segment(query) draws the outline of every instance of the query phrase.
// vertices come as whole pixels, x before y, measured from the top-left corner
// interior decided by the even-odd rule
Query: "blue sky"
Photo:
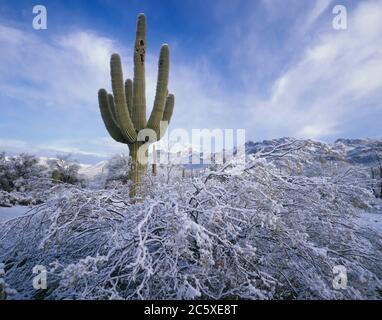
[[[132,75],[132,52],[137,14],[142,12],[146,13],[148,24],[147,90],[149,112],[151,108],[155,87],[157,58],[161,43],[169,43],[171,51],[170,91],[176,95],[176,105],[171,128],[224,128],[245,128],[247,139],[258,140],[287,136],[310,138],[332,141],[340,137],[381,138],[380,120],[382,112],[382,0],[340,1],[348,9],[348,29],[340,31],[332,29],[332,9],[339,2],[328,0],[213,0],[171,0],[25,1],[0,0],[0,149],[10,153],[25,151],[49,156],[59,152],[71,152],[88,161],[95,161],[128,149],[109,138],[98,112],[97,90],[102,87],[110,89],[109,58],[114,51],[122,54],[125,78]],[[32,28],[32,7],[37,4],[45,5],[48,12],[48,29],[37,31]]]

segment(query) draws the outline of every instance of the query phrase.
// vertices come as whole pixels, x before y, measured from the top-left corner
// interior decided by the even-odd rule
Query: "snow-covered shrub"
[[[148,186],[147,195],[144,201],[132,204],[128,200],[128,188],[96,191],[58,185],[47,202],[39,206],[26,216],[0,224],[0,259],[7,262],[9,282],[23,298],[81,299],[304,299],[381,299],[382,255],[382,243],[380,235],[356,225],[353,218],[359,214],[359,208],[368,209],[373,198],[370,190],[350,182],[344,177],[310,177],[286,174],[259,154],[249,157],[244,173],[231,176],[229,163],[215,171],[208,171],[203,177]],[[30,288],[31,269],[38,264],[48,267],[48,290],[41,293]],[[333,289],[333,268],[338,265],[345,266],[348,276],[347,290]]]
[[[0,263],[0,300],[6,300],[7,298],[12,296],[16,294],[17,292],[9,287],[9,286],[5,281],[5,265],[2,263]]]
[[[71,155],[69,154],[57,155],[55,159],[50,159],[47,161],[50,171],[50,175],[52,180],[70,184],[80,184],[82,181],[78,174],[80,167],[75,161],[71,159]]]
[[[0,190],[2,190],[0,197],[0,206],[10,204],[19,204],[26,205],[35,202],[40,202],[44,197],[44,191],[51,186],[48,179],[47,168],[39,163],[39,159],[35,156],[23,153],[17,156],[7,158],[3,152],[0,156]]]
[[[39,164],[39,160],[35,156],[24,153],[14,157],[7,158],[4,153],[0,153],[0,185],[1,189],[8,192],[13,191],[18,191],[22,192],[29,191],[34,188],[34,185],[36,178],[42,178],[44,174],[44,167]]]
[[[128,181],[130,164],[130,160],[129,156],[125,155],[118,154],[111,158],[107,165],[106,164],[107,174],[106,181],[107,185],[113,184],[113,182],[119,182],[125,185]]]
[[[21,205],[25,206],[34,205],[42,202],[41,198],[44,196],[41,193],[40,196],[36,198],[36,197],[32,196],[32,192],[27,194],[24,192],[9,192],[1,191],[0,189],[0,207],[11,207],[17,205]]]
[[[8,192],[12,191],[13,187],[12,186],[12,182],[13,178],[11,174],[11,170],[10,163],[7,159],[4,152],[0,152],[0,189]]]

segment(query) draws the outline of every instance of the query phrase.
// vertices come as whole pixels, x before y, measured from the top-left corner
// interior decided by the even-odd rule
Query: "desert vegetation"
[[[244,172],[238,175],[234,174],[235,162],[230,160],[212,169],[208,168],[193,177],[182,178],[182,167],[174,168],[173,174],[169,179],[164,168],[158,165],[158,174],[153,177],[150,171],[142,177],[146,198],[139,202],[130,202],[130,184],[125,182],[128,176],[118,174],[119,169],[126,166],[126,158],[116,157],[107,165],[111,172],[104,172],[104,180],[97,176],[96,181],[105,181],[112,176],[114,182],[92,187],[63,183],[57,184],[48,189],[46,201],[34,207],[25,215],[0,223],[0,259],[5,264],[6,278],[9,287],[17,290],[16,297],[26,299],[288,299],[379,299],[381,294],[381,233],[377,229],[362,225],[359,219],[364,214],[381,212],[381,203],[373,196],[368,166],[356,165],[347,160],[340,143],[335,147],[308,140],[283,139],[261,144],[249,144]],[[48,289],[44,291],[30,289],[30,271],[37,263],[48,268]],[[345,266],[349,276],[347,290],[333,289],[333,268],[337,265]]]

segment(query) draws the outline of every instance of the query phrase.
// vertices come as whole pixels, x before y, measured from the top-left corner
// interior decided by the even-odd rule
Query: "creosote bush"
[[[57,186],[47,203],[35,208],[28,215],[0,225],[0,257],[8,266],[8,281],[19,293],[19,297],[54,299],[364,299],[381,299],[382,249],[380,238],[374,231],[359,227],[355,221],[360,206],[368,210],[375,199],[366,187],[354,185],[347,175],[329,177],[313,177],[286,175],[272,164],[272,158],[277,159],[279,154],[275,151],[254,155],[248,158],[245,170],[239,175],[232,175],[234,164],[229,162],[213,171],[207,171],[203,176],[159,185],[149,183],[146,199],[138,204],[126,201],[128,189],[90,191],[73,187]],[[49,286],[43,297],[37,296],[35,291],[30,289],[30,271],[36,263],[48,267]],[[346,290],[333,289],[333,268],[338,265],[345,266],[348,276],[348,286]]]
[[[0,263],[0,300],[6,300],[11,297],[15,295],[17,292],[13,289],[11,289],[7,283],[6,283],[4,278],[5,276],[5,265],[2,263]]]

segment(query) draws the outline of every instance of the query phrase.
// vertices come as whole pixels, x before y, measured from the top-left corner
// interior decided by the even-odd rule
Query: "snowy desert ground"
[[[0,221],[4,221],[8,220],[22,216],[32,209],[32,208],[27,207],[23,206],[16,206],[12,207],[0,207]]]
[[[147,173],[143,183],[145,199],[133,202],[129,198],[129,185],[118,183],[120,171],[125,172],[125,161],[122,157],[94,166],[81,166],[82,177],[72,184],[65,183],[48,186],[37,184],[43,193],[32,193],[41,198],[29,207],[16,205],[0,209],[0,262],[4,263],[4,282],[12,290],[11,299],[382,299],[382,202],[379,197],[382,179],[371,173],[371,168],[379,168],[375,156],[380,154],[382,143],[378,140],[339,140],[334,145],[315,141],[285,138],[257,143],[247,142],[245,167],[239,170],[234,158],[224,164],[211,166],[182,178],[182,168],[160,165],[156,178]],[[37,265],[44,265],[48,271],[48,290],[34,290],[32,286],[32,268]],[[337,288],[333,285],[336,275],[334,271],[339,265],[346,271],[347,282],[344,288]],[[19,191],[11,196],[16,199],[21,195]]]
[[[369,228],[375,231],[382,237],[382,213],[381,204],[379,210],[375,213],[360,212],[359,216],[356,220],[355,223],[361,227],[364,227]]]
[[[368,228],[377,232],[382,238],[382,201],[380,201],[379,207],[376,211],[372,213],[360,211],[354,219],[355,224],[360,227]],[[19,206],[12,207],[0,207],[0,221],[5,221],[20,217],[27,214],[32,211],[33,211],[33,207]]]

